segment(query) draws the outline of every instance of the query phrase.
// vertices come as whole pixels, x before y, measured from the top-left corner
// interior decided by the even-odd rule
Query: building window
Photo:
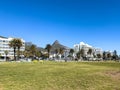
[[[3,41],[1,40],[0,40],[1,43]]]

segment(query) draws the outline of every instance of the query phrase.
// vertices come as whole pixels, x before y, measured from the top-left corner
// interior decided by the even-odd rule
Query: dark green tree
[[[87,53],[90,55],[91,55],[93,51],[92,50],[90,47]]]
[[[74,59],[73,55],[74,53],[74,49],[70,49],[69,53],[69,57],[73,60]]]
[[[97,58],[102,58],[102,55],[101,54],[97,54]]]
[[[63,56],[64,52],[64,48],[60,48],[59,51],[60,56],[61,54],[60,60],[64,55]]]
[[[16,44],[17,39],[13,38],[15,39],[13,39],[9,42],[9,46],[13,48],[14,52],[14,60],[16,60],[16,54],[17,42]]]
[[[112,58],[111,54],[112,53],[107,53],[107,59],[111,60],[111,56]]]
[[[23,43],[20,39],[16,39],[16,44],[18,45],[16,45],[18,49],[17,58],[19,61],[20,53],[20,49],[23,45]]]
[[[80,55],[83,59],[85,55],[85,53],[84,49],[81,49],[80,51]]]
[[[112,58],[113,60],[117,60],[118,58],[117,52],[118,51],[114,50]]]
[[[35,45],[31,45],[30,50],[30,54],[29,52],[30,56],[31,58],[32,56],[32,60],[33,60],[36,54],[36,46]]]
[[[69,54],[73,56],[74,50],[75,49],[70,49],[70,50]]]
[[[20,46],[21,48],[23,44],[21,40],[17,38],[15,38],[13,39],[9,42],[9,46],[13,48],[14,50],[14,60],[16,60],[16,49],[18,49],[17,57],[18,56],[19,57]],[[19,59],[19,58],[18,57],[18,59]]]
[[[39,52],[37,49],[36,54],[35,56],[39,58],[40,58],[42,54],[40,50]]]
[[[47,50],[48,54],[48,58],[49,58],[51,49],[53,47],[49,44],[47,44],[45,48]]]
[[[107,54],[104,50],[103,55],[103,60],[106,60],[107,56]]]
[[[81,55],[80,56],[80,52],[81,51],[77,52],[76,57],[76,59],[80,59]]]

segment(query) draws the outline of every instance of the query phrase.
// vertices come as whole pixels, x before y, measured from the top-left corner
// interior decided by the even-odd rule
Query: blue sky
[[[56,40],[58,40],[63,44],[69,47],[73,47],[74,44],[82,41],[96,47],[100,47],[104,50],[117,50],[120,55],[120,41],[119,43],[120,35],[120,0],[0,0],[0,35],[3,36],[10,37],[8,36],[16,37],[20,37],[26,40],[26,41],[30,41],[38,45],[38,46],[45,47],[45,45],[49,43],[51,44]]]

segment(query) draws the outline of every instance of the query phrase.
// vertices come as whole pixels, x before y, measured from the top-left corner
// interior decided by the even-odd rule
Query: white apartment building
[[[7,57],[12,58],[14,57],[14,53],[13,48],[9,46],[9,42],[14,38],[9,37],[9,38],[1,36],[0,37],[0,56],[4,58],[6,55],[5,56],[5,51],[8,51],[8,53]],[[24,51],[25,49],[25,40],[21,39],[20,37],[19,40],[20,38],[23,43],[23,45],[20,49],[20,51]]]
[[[103,54],[103,50],[99,48],[95,48],[94,51],[95,49],[94,53],[95,51],[95,55],[100,54],[102,55]]]
[[[80,44],[75,44],[74,46],[74,50],[76,54],[78,52],[82,49],[84,49],[84,52],[85,56],[89,57],[93,57],[93,52],[95,55],[100,54],[102,55],[103,52],[102,49],[98,48],[94,48],[94,47],[83,42],[80,42]],[[90,55],[88,55],[89,48],[90,49],[92,49],[92,54]]]
[[[80,44],[75,44],[74,47],[74,52],[77,53],[79,52],[80,48]]]
[[[76,44],[74,45],[74,49],[76,53],[80,51],[78,50],[84,49],[86,55],[87,53],[90,48],[93,49],[93,47],[83,42],[80,42],[80,44]]]

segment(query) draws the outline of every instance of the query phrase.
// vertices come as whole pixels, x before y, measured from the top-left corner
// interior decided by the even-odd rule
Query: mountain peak
[[[52,45],[52,51],[55,51],[55,49],[61,49],[59,48],[65,49],[69,49],[69,48],[61,44],[60,44],[58,40],[56,40]]]
[[[60,44],[58,40],[56,40],[53,44],[53,45],[56,44]]]

